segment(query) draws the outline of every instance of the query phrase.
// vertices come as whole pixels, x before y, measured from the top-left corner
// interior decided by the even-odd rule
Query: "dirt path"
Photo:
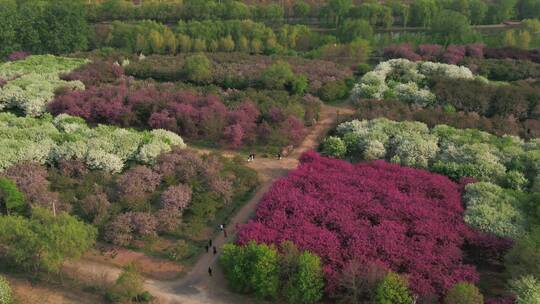
[[[202,304],[210,303],[214,304],[227,303],[241,304],[254,302],[252,300],[232,293],[227,290],[226,283],[222,273],[217,265],[217,259],[219,255],[209,253],[202,256],[187,274],[183,278],[172,281],[166,281],[146,279],[145,288],[152,294],[160,299],[163,304]],[[246,223],[252,215],[257,204],[275,180],[286,175],[288,171],[297,167],[299,156],[305,151],[316,149],[323,136],[332,128],[337,119],[338,114],[353,114],[353,109],[324,105],[321,110],[321,118],[315,127],[313,127],[301,145],[294,150],[289,156],[281,160],[266,158],[257,159],[247,165],[259,173],[262,183],[258,190],[249,202],[245,204],[233,218],[230,223],[225,229],[229,232],[227,241],[221,233],[213,240],[213,244],[219,249],[228,241],[233,241],[236,224]],[[76,264],[80,271],[100,274],[107,273],[110,279],[118,276],[119,270],[109,265],[101,265],[88,261],[81,261]],[[208,271],[209,266],[213,271],[213,276],[209,278]]]

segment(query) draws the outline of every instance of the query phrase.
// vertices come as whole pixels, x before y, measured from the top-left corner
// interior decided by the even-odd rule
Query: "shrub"
[[[223,266],[226,278],[233,289],[239,292],[248,293],[253,292],[260,299],[277,297],[279,283],[278,272],[278,253],[274,248],[264,245],[258,245],[252,242],[244,246],[238,246],[231,244],[224,245],[220,259],[220,264]]]
[[[129,263],[124,269],[120,275],[117,279],[114,285],[107,291],[106,296],[107,300],[114,302],[121,302],[130,301],[143,293],[143,278],[138,270],[135,265]]]
[[[0,303],[5,304],[11,304],[13,300],[11,288],[8,281],[2,276],[0,276]]]
[[[483,304],[484,300],[482,295],[478,289],[478,288],[473,285],[466,283],[458,283],[451,288],[446,296],[445,295],[444,302],[446,304]]]
[[[511,282],[511,287],[512,291],[516,294],[516,298],[515,303],[518,304],[527,304],[540,303],[540,282],[533,276],[524,276]]]
[[[505,258],[505,264],[510,275],[514,278],[526,275],[540,276],[540,255],[539,251],[540,247],[540,228],[535,228],[530,232],[523,235],[517,240],[513,248],[508,253]]]
[[[384,278],[377,288],[375,298],[375,303],[380,304],[409,304],[413,302],[413,298],[410,293],[408,289],[408,284],[406,280],[402,278],[397,274],[390,272]]]
[[[322,153],[329,156],[342,157],[346,154],[347,150],[347,147],[341,138],[337,137],[330,136],[325,139],[322,144]]]
[[[205,55],[201,54],[197,54],[186,58],[183,68],[183,72],[188,80],[193,82],[200,83],[206,83],[210,81],[212,77],[211,63]]]
[[[469,266],[463,264],[460,249],[468,230],[462,219],[462,209],[460,199],[459,186],[442,176],[431,174],[421,170],[401,167],[381,162],[353,164],[342,161],[323,158],[315,153],[305,153],[301,158],[301,166],[274,185],[264,197],[257,208],[255,218],[241,228],[238,238],[238,244],[246,244],[253,240],[259,243],[275,244],[287,239],[293,241],[300,250],[308,250],[321,257],[328,292],[335,293],[339,284],[339,274],[348,262],[356,260],[369,264],[379,261],[389,269],[407,275],[412,289],[420,295],[435,294],[443,295],[453,284],[461,281],[474,282],[477,278],[475,271]],[[414,241],[419,232],[426,241],[420,244]],[[423,210],[420,223],[415,210]],[[419,249],[424,244],[431,249]],[[441,254],[432,255],[433,251]]]

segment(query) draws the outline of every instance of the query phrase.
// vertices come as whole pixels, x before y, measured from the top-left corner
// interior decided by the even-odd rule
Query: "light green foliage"
[[[24,195],[19,191],[15,182],[7,178],[0,176],[0,208],[5,209],[8,216],[12,211],[20,212],[24,211],[25,203]]]
[[[434,19],[440,9],[436,0],[416,0],[412,2],[410,11],[411,17],[411,21],[412,25],[417,26],[421,26],[426,27],[430,26]]]
[[[320,259],[319,257],[308,252],[304,252],[298,256],[297,269],[292,275],[290,279],[286,284],[286,288],[285,293],[289,303],[300,304],[306,304],[317,303],[322,297],[324,284]]]
[[[483,304],[484,300],[483,296],[480,292],[477,287],[468,283],[462,282],[453,286],[448,292],[444,299],[444,304]]]
[[[339,157],[343,157],[346,153],[347,152],[347,148],[345,144],[342,139],[338,137],[330,136],[325,139],[322,144],[322,150],[323,154],[331,156]]]
[[[264,245],[258,245],[251,241],[247,246],[238,246],[231,244],[224,245],[220,259],[220,263],[224,269],[225,275],[231,287],[238,292],[247,293],[253,292],[259,298],[275,298],[278,292],[279,282],[278,254],[275,248]]]
[[[540,277],[540,228],[536,227],[526,234],[521,236],[505,257],[505,264],[510,275],[514,278],[526,275],[531,275],[536,277]]]
[[[533,276],[524,276],[516,280],[513,280],[510,285],[512,290],[516,295],[517,298],[515,304],[540,304],[540,281]]]
[[[29,219],[17,216],[6,216],[0,217],[0,243],[6,250],[6,257],[10,259],[14,265],[36,272],[40,270],[49,271],[58,271],[61,264],[67,259],[78,258],[95,243],[97,231],[94,227],[84,224],[66,213],[61,213],[55,217],[50,211],[36,207],[32,209],[32,213]]]
[[[456,79],[474,79],[473,73],[467,67],[439,63],[427,62],[412,62],[406,59],[392,59],[387,61],[379,63],[371,72],[366,73],[352,89],[351,96],[358,98],[365,98],[382,99],[387,96],[394,96],[403,101],[423,107],[431,105],[435,102],[435,95],[425,87],[425,82],[433,77],[441,76]]]
[[[90,168],[101,169],[111,172],[121,172],[126,162],[134,160],[146,164],[152,163],[159,154],[170,151],[172,146],[186,147],[182,139],[177,135],[171,132],[159,129],[142,132],[110,126],[99,125],[93,129],[87,126],[83,119],[62,114],[53,119],[49,115],[42,118],[25,118],[6,113],[0,113],[0,172],[14,164],[26,161],[32,161],[40,163],[55,163],[63,159],[78,159],[84,161]]]
[[[9,304],[13,303],[13,300],[11,288],[8,281],[7,281],[5,277],[1,276],[0,277],[0,304]]]
[[[200,83],[205,83],[210,81],[212,77],[212,64],[208,58],[203,54],[196,54],[186,58],[183,68],[183,72],[188,80],[193,82]]]
[[[79,81],[66,81],[60,80],[59,75],[66,73],[86,63],[88,60],[61,57],[57,57],[50,55],[37,55],[35,56],[30,56],[22,60],[11,62],[7,62],[0,65],[0,78],[8,80],[8,82],[4,87],[0,88],[0,110],[8,108],[16,108],[22,110],[26,115],[33,116],[39,116],[44,112],[46,104],[53,99],[55,90],[61,87],[68,87],[74,89],[84,89],[84,85]]]
[[[384,278],[377,288],[376,290],[375,301],[376,304],[412,304],[413,300],[412,296],[408,288],[408,284],[406,280],[397,274],[390,272]]]
[[[466,210],[464,214],[464,219],[466,223],[482,231],[488,232],[503,237],[516,238],[524,233],[525,227],[525,217],[519,207],[519,199],[511,192],[491,183],[480,182],[467,185],[464,200],[466,204]]]
[[[117,279],[114,285],[107,291],[106,296],[107,299],[112,302],[131,302],[132,299],[134,299],[143,293],[143,284],[144,280],[137,268],[132,264],[128,264],[120,275]]]

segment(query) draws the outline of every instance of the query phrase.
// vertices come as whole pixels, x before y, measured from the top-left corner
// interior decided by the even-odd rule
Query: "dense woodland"
[[[97,286],[67,285],[83,278],[68,276],[65,265],[88,260],[91,253],[119,249],[179,266],[184,275],[213,248],[207,242],[222,234],[220,224],[235,226],[218,251],[217,263],[208,266],[223,272],[229,292],[243,295],[247,302],[263,300],[279,303],[474,304],[540,304],[540,0],[414,0],[410,1],[296,0],[279,1],[191,0],[150,1],[0,0],[0,272],[0,304],[25,303],[12,278],[31,279],[35,284],[94,294],[109,303],[161,302],[144,288],[147,277],[139,265],[126,263],[115,281]],[[299,156],[298,167],[280,175],[296,155],[289,153],[302,144],[311,132],[328,131],[314,149]],[[245,224],[232,221],[242,210],[252,216]],[[257,192],[262,197],[256,206],[249,203]],[[270,189],[262,194],[267,177],[270,169]],[[339,115],[342,108],[355,114]]]

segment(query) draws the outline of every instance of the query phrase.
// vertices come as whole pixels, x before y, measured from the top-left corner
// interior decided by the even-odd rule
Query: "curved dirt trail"
[[[219,252],[223,244],[234,239],[236,223],[241,224],[247,222],[252,215],[257,204],[275,180],[286,175],[288,171],[297,167],[299,157],[303,152],[317,148],[322,138],[335,124],[339,115],[353,114],[353,109],[324,105],[321,110],[320,119],[303,141],[289,156],[280,160],[267,158],[258,158],[247,165],[256,170],[262,182],[254,196],[237,212],[225,229],[229,232],[228,239],[221,233],[212,241],[218,249],[218,254],[207,253],[203,254],[186,275],[179,279],[171,281],[164,281],[148,279],[145,282],[145,288],[153,295],[161,299],[160,303],[169,304],[231,304],[253,303],[253,300],[227,291],[226,282],[217,264]],[[119,269],[111,266],[88,261],[81,261],[76,263],[81,271],[106,273],[113,278],[119,276]],[[208,267],[213,269],[213,277],[208,276]]]

